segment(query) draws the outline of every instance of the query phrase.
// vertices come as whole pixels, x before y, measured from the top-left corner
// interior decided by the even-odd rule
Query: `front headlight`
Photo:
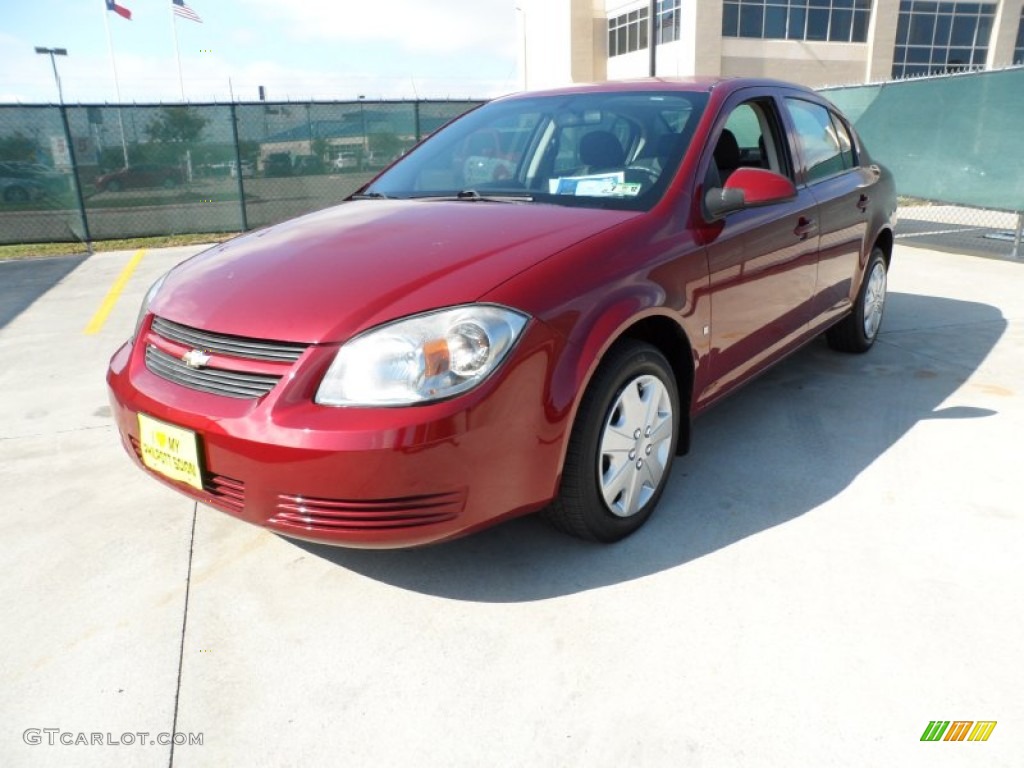
[[[135,326],[131,339],[137,338],[139,331],[147,313],[150,305],[163,284],[169,273],[165,273],[153,283],[147,292],[140,307]]]
[[[415,316],[374,329],[356,337],[342,346],[322,381],[315,399],[318,404],[340,406],[388,406],[421,403],[444,399],[468,391],[486,379],[509,353],[527,322],[527,317],[504,307],[480,304],[458,307]]]

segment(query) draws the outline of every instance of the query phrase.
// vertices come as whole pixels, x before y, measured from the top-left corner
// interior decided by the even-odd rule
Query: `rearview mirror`
[[[712,219],[720,218],[732,212],[746,208],[780,203],[795,199],[797,192],[795,186],[791,180],[777,173],[765,169],[744,167],[736,170],[729,176],[724,186],[711,188],[705,194],[705,206]]]

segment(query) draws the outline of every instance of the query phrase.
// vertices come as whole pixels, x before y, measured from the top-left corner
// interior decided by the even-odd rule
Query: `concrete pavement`
[[[103,377],[107,358],[131,331],[142,295],[156,277],[196,247],[146,252],[97,335],[82,333],[133,253],[103,253],[73,265],[42,264],[36,279],[0,264],[0,365],[0,574],[0,640],[0,766],[868,766],[1018,766],[1024,749],[1020,552],[1024,552],[1024,264],[897,247],[881,340],[868,356],[843,356],[815,342],[698,421],[691,455],[679,460],[656,517],[635,537],[610,547],[582,544],[525,518],[447,545],[406,552],[347,551],[290,542],[179,497],[136,469],[123,453],[109,418]],[[989,741],[922,743],[922,732],[934,720],[997,720]],[[202,745],[149,744],[166,731],[202,738]]]

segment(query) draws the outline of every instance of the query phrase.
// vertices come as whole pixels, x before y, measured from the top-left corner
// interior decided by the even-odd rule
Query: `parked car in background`
[[[340,205],[215,246],[161,276],[144,298],[134,336],[114,353],[107,376],[113,410],[125,450],[149,474],[190,497],[286,536],[357,547],[409,546],[445,540],[538,509],[559,529],[585,539],[611,543],[636,531],[654,513],[676,455],[689,449],[692,418],[822,333],[837,351],[866,352],[880,333],[897,201],[892,175],[874,161],[848,120],[823,97],[806,88],[757,79],[693,79],[610,83],[504,97],[454,120]]]
[[[291,154],[286,153],[272,153],[267,155],[264,161],[263,172],[265,177],[277,177],[290,176],[293,172]]]
[[[167,188],[173,188],[184,183],[185,179],[184,174],[178,166],[145,163],[119,169],[99,176],[94,183],[97,192],[116,192],[127,189],[160,187]]]
[[[67,176],[44,165],[23,161],[0,161],[0,198],[9,203],[28,201],[61,194],[69,189]]]
[[[255,171],[255,165],[253,161],[249,160],[242,160],[241,163],[242,174],[243,178],[253,177]],[[233,179],[238,177],[238,164],[234,162],[231,162],[230,167],[230,175]]]
[[[293,173],[296,175],[316,175],[325,173],[327,168],[321,157],[314,155],[300,155],[293,158]]]

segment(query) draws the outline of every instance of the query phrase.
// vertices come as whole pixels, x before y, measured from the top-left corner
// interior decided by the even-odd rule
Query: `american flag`
[[[202,20],[196,12],[182,0],[172,0],[173,13],[178,16],[200,23],[202,23]]]

